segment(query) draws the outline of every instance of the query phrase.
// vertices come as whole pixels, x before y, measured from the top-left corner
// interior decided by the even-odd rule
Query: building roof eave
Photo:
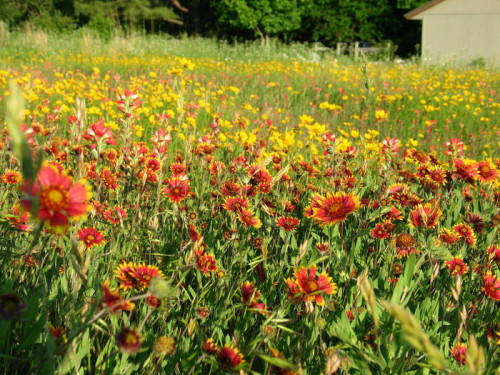
[[[432,0],[411,11],[405,14],[404,15],[405,18],[410,20],[411,19],[422,19],[423,17],[421,13],[434,6],[446,0]]]

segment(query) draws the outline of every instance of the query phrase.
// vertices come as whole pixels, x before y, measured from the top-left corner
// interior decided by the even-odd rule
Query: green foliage
[[[414,46],[420,38],[420,23],[404,20],[403,14],[423,2],[415,0],[358,0],[317,0],[313,2],[304,0],[184,0],[177,1],[149,0],[7,0],[0,3],[0,18],[11,27],[19,27],[28,22],[35,27],[49,31],[64,32],[76,28],[85,27],[108,39],[115,33],[115,29],[122,31],[156,32],[161,31],[177,34],[202,34],[230,40],[245,40],[259,38],[267,41],[269,37],[277,37],[285,41],[321,42],[326,45],[348,41],[360,41],[379,42],[391,40],[394,44],[399,46],[398,53],[403,55],[414,52]]]
[[[234,28],[253,31],[256,35],[261,37],[278,35],[283,36],[290,32],[300,30],[302,17],[311,9],[308,1],[300,0],[225,0],[223,1],[212,1],[212,5],[215,9],[218,15],[218,23],[222,25],[228,24]]]

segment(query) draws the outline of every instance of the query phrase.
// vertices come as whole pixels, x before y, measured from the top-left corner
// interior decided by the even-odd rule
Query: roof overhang
[[[403,15],[407,19],[422,19],[423,17],[421,13],[434,6],[446,0],[432,0],[409,12]]]

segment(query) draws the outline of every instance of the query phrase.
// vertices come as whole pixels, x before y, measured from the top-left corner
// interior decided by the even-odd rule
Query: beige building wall
[[[482,57],[486,62],[500,63],[500,0],[445,0],[415,16],[414,19],[422,19],[422,58],[427,62],[445,62],[450,61],[466,63]]]

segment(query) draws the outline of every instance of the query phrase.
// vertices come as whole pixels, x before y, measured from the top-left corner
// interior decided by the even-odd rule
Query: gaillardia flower
[[[323,226],[334,224],[340,221],[344,221],[348,215],[358,210],[360,206],[360,204],[357,196],[353,194],[347,194],[343,192],[336,193],[327,193],[326,198],[320,195],[316,195],[311,203],[312,214],[311,216]]]
[[[311,301],[315,301],[319,306],[323,305],[325,301],[321,293],[330,295],[337,293],[337,284],[323,271],[316,279],[316,266],[309,267],[311,268],[302,267],[294,272],[296,283],[299,292],[304,294],[307,299]],[[287,282],[290,287],[291,283]]]
[[[32,212],[35,196],[40,196],[37,219],[43,222],[56,233],[65,233],[69,225],[69,220],[73,218],[79,218],[89,211],[91,207],[87,202],[90,197],[90,192],[84,181],[73,182],[72,178],[63,173],[51,166],[43,166],[38,173],[37,180],[32,184],[28,182],[24,184],[22,189],[25,194],[25,198],[21,202],[22,207],[27,211]]]
[[[484,274],[483,281],[483,286],[482,290],[486,295],[494,300],[499,301],[500,301],[500,280],[497,279],[496,275],[494,275],[490,272],[487,272],[485,276]]]
[[[92,228],[84,228],[77,232],[77,234],[80,239],[85,245],[87,249],[96,246],[100,244],[105,243],[105,238],[101,232]]]
[[[221,363],[222,367],[229,369],[232,369],[244,362],[243,354],[240,353],[238,349],[233,346],[226,344],[224,347],[220,348],[216,356],[218,361]]]
[[[132,330],[128,328],[124,328],[116,337],[116,342],[118,347],[124,352],[131,354],[137,353],[142,345],[141,339],[141,335],[136,330]]]
[[[458,342],[455,348],[449,348],[450,352],[457,362],[465,366],[466,360],[467,345]]]
[[[155,266],[140,264],[130,262],[120,264],[114,272],[117,278],[121,283],[120,287],[124,290],[132,289],[133,288],[140,291],[146,289],[149,285],[152,279],[156,277],[164,279],[163,273]]]

